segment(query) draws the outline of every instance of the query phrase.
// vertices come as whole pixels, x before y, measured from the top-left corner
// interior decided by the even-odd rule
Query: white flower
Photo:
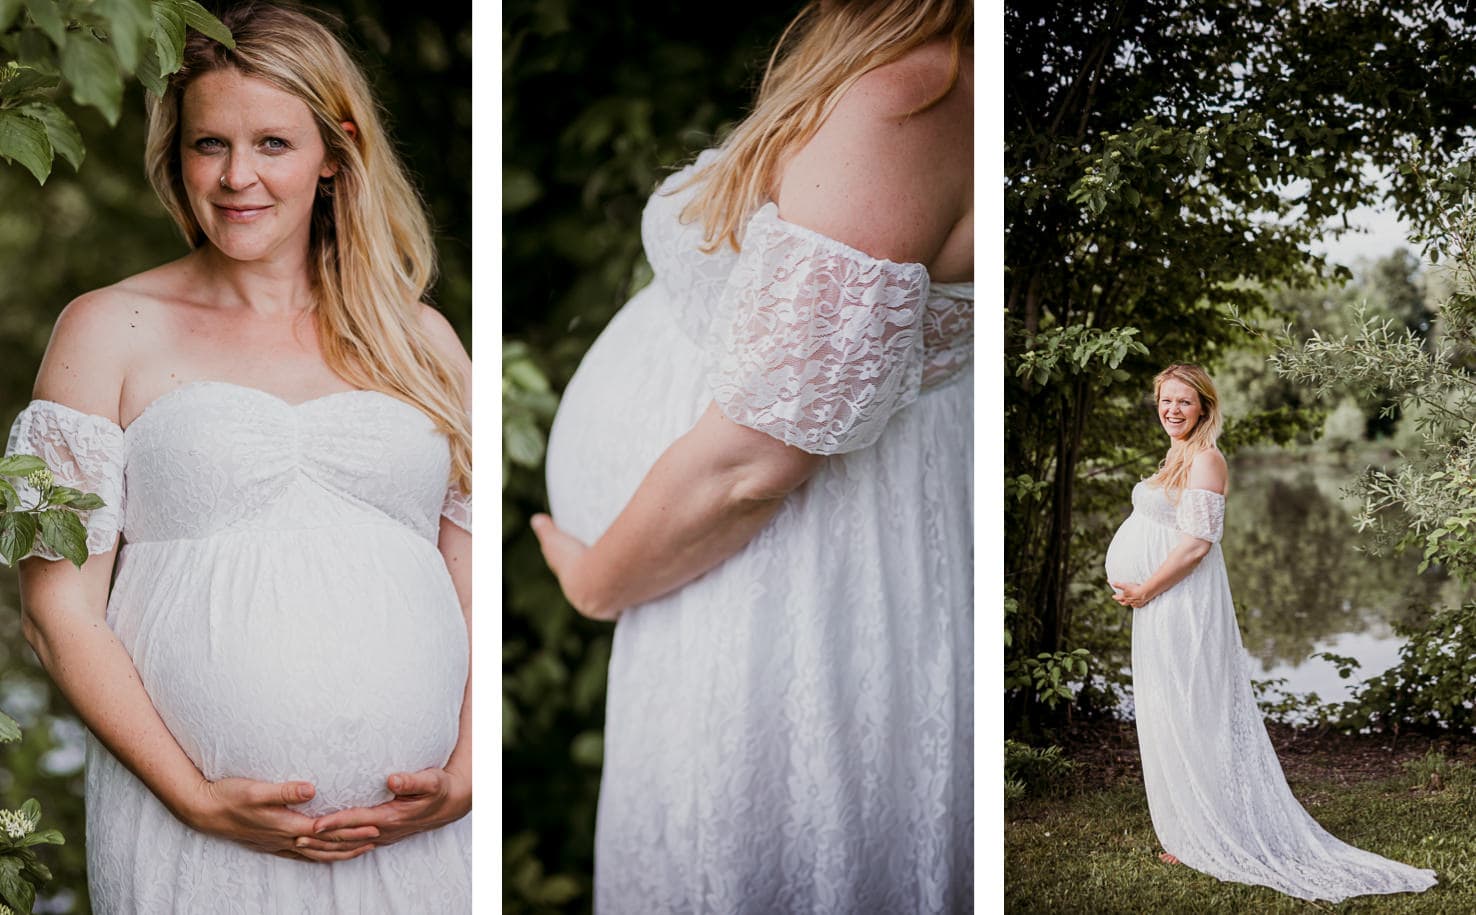
[[[43,490],[54,484],[54,477],[50,469],[46,468],[42,468],[33,472],[27,476],[27,482],[33,487],[39,490]]]
[[[9,838],[14,839],[22,838],[34,831],[39,821],[39,817],[29,816],[19,811],[0,810],[0,826]],[[0,915],[5,915],[1,911]]]

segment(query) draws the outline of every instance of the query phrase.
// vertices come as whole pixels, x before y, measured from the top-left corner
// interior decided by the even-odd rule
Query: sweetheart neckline
[[[126,438],[131,430],[160,405],[189,390],[213,387],[229,390],[242,391],[260,396],[290,412],[298,411],[330,400],[357,395],[377,395],[393,403],[397,403],[421,415],[425,415],[418,407],[384,392],[366,389],[354,389],[332,392],[297,402],[292,402],[263,389],[228,381],[212,379],[202,379],[184,383],[160,395],[150,402],[124,427],[113,420],[95,413],[88,413],[64,403],[44,398],[33,399],[26,409],[37,404],[47,404],[103,424]]]
[[[223,380],[202,379],[184,383],[153,399],[124,427],[118,427],[125,436],[159,405],[188,390],[211,387],[216,387],[246,392],[257,395],[270,401],[289,411],[297,411],[334,399],[355,395],[376,395],[414,410],[417,414],[424,415],[417,407],[381,391],[366,389],[353,389],[331,392],[301,401],[293,402],[264,389]]]

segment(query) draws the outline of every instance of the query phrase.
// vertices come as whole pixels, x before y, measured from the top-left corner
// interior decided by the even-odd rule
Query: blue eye
[[[194,148],[202,152],[208,152],[223,148],[224,144],[219,139],[211,137],[204,137],[195,141]]]
[[[272,151],[284,151],[290,148],[290,144],[286,141],[277,137],[268,137],[261,142],[263,146]]]

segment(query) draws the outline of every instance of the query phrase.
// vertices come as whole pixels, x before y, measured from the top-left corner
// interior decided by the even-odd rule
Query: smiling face
[[[1203,411],[1199,395],[1193,387],[1177,378],[1166,378],[1158,389],[1157,410],[1161,425],[1171,438],[1176,442],[1185,440],[1201,419]]]
[[[237,261],[264,261],[306,258],[311,232],[311,218],[319,180],[334,175],[314,115],[303,101],[271,84],[228,68],[207,72],[194,79],[183,92],[180,108],[180,159],[183,182],[189,204],[206,237],[220,252]]]

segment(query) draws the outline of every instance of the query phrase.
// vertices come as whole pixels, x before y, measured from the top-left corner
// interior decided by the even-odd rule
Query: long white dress
[[[468,662],[466,623],[437,543],[441,513],[470,529],[470,501],[447,487],[450,455],[445,437],[420,410],[384,394],[354,390],[292,405],[268,393],[220,381],[184,384],[155,401],[124,430],[108,420],[47,401],[32,402],[12,428],[8,451],[39,455],[51,465],[59,482],[99,493],[108,504],[87,518],[89,552],[105,552],[123,534],[107,616],[165,724],[204,776],[312,781],[318,794],[300,809],[309,816],[388,800],[387,775],[444,764],[455,743]],[[178,821],[133,774],[89,735],[86,778],[87,848],[91,901],[97,913],[462,913],[470,911],[470,818],[332,865],[288,860],[194,831]]]
[[[772,203],[752,214],[739,253],[700,253],[701,228],[677,216],[691,192],[667,193],[691,175],[691,167],[670,178],[644,210],[643,241],[656,278],[618,313],[590,350],[564,395],[550,438],[547,465],[550,505],[557,524],[587,543],[600,537],[660,454],[715,400],[731,419],[828,458],[746,548],[669,596],[626,611],[617,624],[609,670],[604,762],[596,834],[595,907],[599,913],[899,913],[972,910],[972,287],[931,285],[922,266],[879,260],[781,219]]]
[[[1152,575],[1185,534],[1212,543],[1210,551],[1183,580],[1133,612],[1132,665],[1137,728],[1150,815],[1162,848],[1190,867],[1226,881],[1263,885],[1299,898],[1338,901],[1351,896],[1425,890],[1436,883],[1435,872],[1396,862],[1348,845],[1325,831],[1303,808],[1290,791],[1252,694],[1247,656],[1241,642],[1221,548],[1225,500],[1219,493],[1188,488],[1175,500],[1163,489],[1143,481],[1133,489],[1133,512],[1118,530],[1107,552],[1106,569],[1110,581],[1142,582]]]

